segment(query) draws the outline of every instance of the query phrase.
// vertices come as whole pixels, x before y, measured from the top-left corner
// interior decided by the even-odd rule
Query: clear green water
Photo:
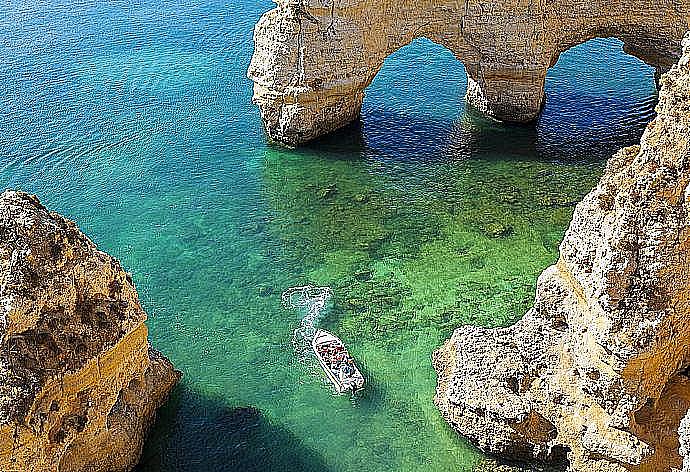
[[[361,123],[295,152],[266,144],[245,73],[251,54],[251,27],[271,2],[173,1],[116,2],[51,0],[37,4],[12,1],[0,11],[0,184],[37,193],[46,205],[74,219],[103,249],[117,257],[132,271],[149,318],[151,341],[186,374],[154,428],[138,471],[326,470],[333,471],[470,471],[481,456],[444,424],[432,402],[436,382],[430,355],[461,323],[498,326],[515,322],[530,306],[537,274],[557,258],[557,248],[577,201],[595,184],[607,158],[617,147],[633,143],[652,114],[655,95],[651,70],[624,53],[616,40],[596,40],[567,52],[548,75],[548,103],[540,122],[531,127],[501,126],[464,113],[465,71],[449,52],[427,41],[418,41],[391,56],[367,94]],[[336,298],[320,325],[335,332],[350,346],[370,381],[365,393],[356,400],[332,395],[320,376],[296,360],[290,341],[301,315],[281,308],[280,292],[304,282],[332,286]]]

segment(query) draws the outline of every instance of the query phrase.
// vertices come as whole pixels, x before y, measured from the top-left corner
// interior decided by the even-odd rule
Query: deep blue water
[[[0,184],[36,193],[46,205],[74,219],[90,237],[132,271],[149,318],[151,341],[184,372],[183,380],[162,412],[143,455],[140,471],[325,470],[471,470],[482,456],[448,429],[432,404],[435,381],[430,354],[460,324],[504,325],[516,321],[530,305],[537,274],[556,259],[558,246],[575,204],[595,184],[606,158],[620,147],[634,143],[654,112],[653,71],[625,53],[616,39],[594,40],[564,54],[547,79],[547,106],[534,126],[507,126],[465,114],[463,99],[466,83],[463,65],[441,47],[420,39],[391,56],[367,92],[361,123],[294,152],[266,144],[245,74],[252,52],[252,27],[271,1],[48,1],[6,1],[0,10]],[[368,390],[356,400],[332,396],[318,374],[295,358],[289,339],[301,316],[280,306],[280,291],[303,282],[330,285],[336,295],[322,325],[337,332],[350,345],[370,380]]]

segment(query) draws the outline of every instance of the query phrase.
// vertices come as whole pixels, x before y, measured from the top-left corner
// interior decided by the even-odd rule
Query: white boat
[[[312,341],[312,348],[321,366],[329,379],[335,387],[338,394],[350,391],[353,393],[363,388],[365,383],[365,379],[355,364],[353,358],[348,352],[340,339],[331,333],[324,330],[317,330]]]

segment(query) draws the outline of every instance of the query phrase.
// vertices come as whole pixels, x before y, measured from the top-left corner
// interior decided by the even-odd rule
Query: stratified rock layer
[[[559,262],[543,272],[538,281],[535,305],[516,325],[505,329],[459,328],[433,357],[438,376],[436,403],[449,423],[484,451],[515,459],[538,459],[568,465],[571,471],[666,471],[682,468],[678,427],[690,404],[690,255],[690,36],[679,64],[663,77],[657,118],[647,127],[639,146],[624,149],[611,159],[599,184],[576,208],[572,222],[561,245]],[[681,433],[685,456],[689,447],[686,419]]]
[[[146,431],[155,417],[155,410],[163,403],[180,376],[167,359],[152,349],[147,341],[146,315],[140,305],[131,279],[113,258],[102,252],[70,221],[45,209],[34,196],[7,190],[0,197],[0,470],[7,472],[114,472],[131,470],[139,459]]]
[[[276,0],[278,7],[264,15],[254,29],[255,50],[248,74],[254,82],[254,101],[259,107],[269,138],[291,145],[299,144],[339,128],[358,118],[366,88],[381,68],[386,57],[417,38],[424,37],[444,46],[463,62],[468,74],[467,102],[483,112],[501,120],[524,122],[536,118],[543,104],[545,75],[563,51],[595,37],[616,36],[624,42],[627,51],[661,70],[666,70],[677,61],[681,38],[690,25],[690,2],[686,0],[614,0],[555,0],[549,1],[493,0]]]

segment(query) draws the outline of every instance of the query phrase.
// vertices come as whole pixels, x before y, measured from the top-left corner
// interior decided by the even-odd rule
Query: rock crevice
[[[138,461],[146,433],[155,416],[155,412],[181,376],[167,359],[150,347],[147,336],[146,317],[131,279],[116,260],[101,251],[70,221],[45,209],[34,196],[7,190],[0,197],[0,470],[11,472],[114,472],[131,470]]]
[[[690,249],[690,35],[680,61],[663,77],[656,119],[647,127],[639,146],[623,149],[610,160],[598,186],[578,205],[561,247],[559,261],[540,275],[534,307],[516,325],[500,329],[460,327],[433,358],[439,376],[435,402],[450,424],[484,451],[512,459],[537,459],[562,465],[573,471],[681,471],[688,448],[686,413],[690,403]]]

